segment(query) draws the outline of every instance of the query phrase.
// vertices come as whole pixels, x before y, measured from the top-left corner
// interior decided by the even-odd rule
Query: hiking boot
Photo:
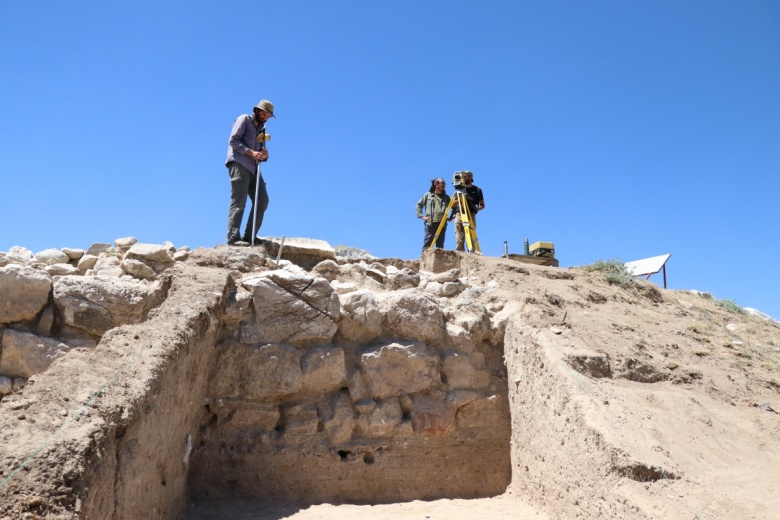
[[[229,241],[228,244],[230,246],[246,247],[250,245],[250,243],[242,240],[236,240],[232,241]]]

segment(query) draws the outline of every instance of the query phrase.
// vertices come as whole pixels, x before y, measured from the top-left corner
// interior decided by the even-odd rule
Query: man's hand
[[[426,221],[430,220],[430,216],[426,215],[422,217],[422,220]]]
[[[247,150],[247,154],[251,158],[257,161],[265,161],[268,157],[268,153],[267,149],[264,149],[260,151]]]

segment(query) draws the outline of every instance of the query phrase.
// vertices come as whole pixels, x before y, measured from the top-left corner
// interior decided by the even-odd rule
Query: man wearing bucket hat
[[[255,233],[260,229],[269,200],[265,183],[258,169],[258,164],[268,159],[268,151],[265,146],[265,124],[274,114],[274,106],[269,100],[261,100],[253,109],[253,115],[242,115],[235,119],[230,136],[226,164],[231,182],[231,196],[228,215],[227,244],[245,246],[252,242],[253,228]],[[241,234],[241,225],[248,196],[252,202],[252,208],[243,234]]]
[[[428,192],[424,193],[420,200],[416,203],[416,209],[417,217],[424,221],[424,236],[423,251],[430,247],[437,230],[442,220],[446,217],[445,213],[450,202],[450,198],[445,192],[445,188],[446,184],[443,178],[437,178],[431,181],[431,186]],[[443,248],[446,234],[446,221],[442,230],[436,240],[436,247],[440,249]]]

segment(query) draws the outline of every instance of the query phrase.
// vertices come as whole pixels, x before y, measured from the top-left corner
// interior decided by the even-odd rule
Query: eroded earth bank
[[[608,284],[599,273],[539,266],[448,251],[426,252],[420,260],[376,259],[366,255],[340,255],[324,242],[289,239],[278,260],[278,246],[186,250],[126,242],[52,259],[17,249],[0,256],[0,498],[1,518],[206,518],[201,513],[232,502],[278,510],[277,519],[314,504],[391,504],[404,502],[498,498],[503,512],[530,505],[538,518],[775,518],[780,506],[780,423],[778,415],[780,329],[776,323],[730,312],[698,294],[662,290],[644,281],[627,288]]]

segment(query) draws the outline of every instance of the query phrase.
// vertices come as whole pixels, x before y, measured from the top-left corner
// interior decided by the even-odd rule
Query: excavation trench
[[[422,499],[487,497],[502,494],[510,483],[510,417],[501,339],[491,336],[451,344],[419,323],[419,338],[402,316],[388,326],[393,333],[365,340],[359,331],[330,333],[332,341],[322,344],[316,339],[318,319],[326,329],[339,311],[322,312],[328,302],[297,306],[284,298],[297,298],[288,284],[300,282],[313,292],[311,279],[285,279],[279,300],[255,293],[250,303],[227,270],[185,265],[176,267],[168,297],[142,324],[122,326],[107,332],[95,350],[77,349],[34,378],[22,394],[4,400],[0,405],[29,423],[29,434],[4,443],[0,495],[0,516],[27,513],[60,518],[179,518],[192,503],[249,498],[273,502],[377,504]],[[266,304],[291,312],[300,320],[281,332],[273,308],[257,308]],[[353,312],[342,309],[341,322],[364,319],[368,313],[353,300]],[[423,310],[444,326],[445,318],[433,308]],[[267,336],[285,334],[286,342]],[[334,296],[321,287],[326,301]],[[394,299],[384,305],[406,305]]]

